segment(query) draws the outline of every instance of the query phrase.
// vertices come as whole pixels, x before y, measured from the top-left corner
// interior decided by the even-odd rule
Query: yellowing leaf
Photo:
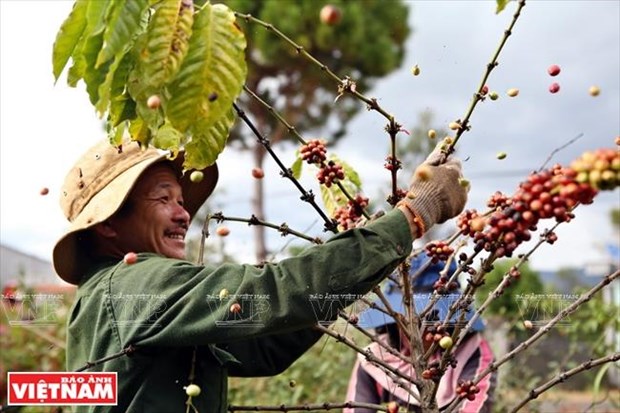
[[[244,35],[235,24],[235,14],[223,4],[211,5],[207,3],[195,16],[188,52],[177,75],[168,89],[171,95],[166,110],[166,114],[176,128],[185,133],[197,120],[210,125],[230,110],[233,102],[239,94],[245,81],[247,69],[244,52],[246,44]],[[201,133],[199,129],[192,133]]]

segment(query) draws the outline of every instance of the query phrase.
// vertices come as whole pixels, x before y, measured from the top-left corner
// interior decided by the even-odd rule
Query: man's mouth
[[[165,234],[166,237],[169,238],[176,240],[180,240],[183,241],[185,237],[185,231],[179,230],[177,231],[167,231]]]

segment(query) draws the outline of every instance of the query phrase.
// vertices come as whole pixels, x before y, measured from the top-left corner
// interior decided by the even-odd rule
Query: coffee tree
[[[309,203],[322,220],[325,231],[334,233],[361,225],[373,218],[356,171],[328,150],[326,140],[304,137],[297,126],[298,116],[278,111],[274,104],[278,96],[263,96],[247,85],[260,82],[251,72],[261,60],[245,54],[247,31],[275,46],[271,50],[288,50],[282,57],[282,65],[301,63],[332,83],[335,98],[330,103],[336,112],[347,96],[376,115],[384,117],[390,146],[385,165],[391,181],[387,204],[393,206],[409,193],[399,185],[398,175],[401,165],[396,136],[407,131],[376,99],[363,94],[367,85],[346,67],[330,67],[300,38],[293,38],[271,23],[225,5],[185,0],[137,0],[129,2],[78,1],[57,35],[53,53],[53,73],[58,80],[68,62],[67,81],[72,86],[83,80],[92,103],[101,116],[106,116],[111,144],[122,150],[122,137],[129,134],[134,141],[169,151],[173,157],[183,147],[187,174],[214,163],[224,148],[236,118],[281,169],[281,175],[291,182],[303,201]],[[617,269],[543,325],[537,327],[528,338],[469,381],[458,384],[455,398],[447,405],[437,406],[436,395],[442,376],[454,366],[454,351],[463,341],[470,327],[497,299],[511,293],[511,285],[520,282],[521,268],[542,244],[556,242],[556,227],[569,224],[579,209],[593,202],[598,192],[612,190],[620,186],[620,153],[617,148],[593,148],[568,165],[545,166],[529,174],[511,194],[490,193],[486,211],[466,210],[457,219],[457,231],[445,239],[434,240],[412,254],[428,256],[428,262],[458,263],[455,272],[442,272],[428,306],[420,311],[411,304],[411,277],[405,262],[392,277],[405,290],[405,314],[396,314],[379,288],[374,290],[383,305],[374,305],[390,316],[411,344],[410,355],[400,354],[357,325],[358,317],[354,310],[340,313],[348,328],[356,330],[412,366],[416,374],[406,374],[369,353],[350,338],[348,331],[317,324],[317,329],[363,355],[408,392],[410,403],[419,405],[423,412],[456,411],[463,401],[477,398],[478,382],[523,353],[559,323],[620,276]],[[513,16],[489,62],[463,116],[448,124],[454,135],[439,141],[444,158],[452,154],[470,127],[470,118],[478,105],[498,97],[486,84],[526,4],[520,0]],[[398,405],[371,405],[349,401],[320,401],[315,405],[229,406],[229,411],[256,410],[292,411],[363,407],[380,411],[398,412]],[[513,408],[514,412],[545,391],[583,371],[619,360],[620,354],[615,352],[587,361],[530,390]],[[437,334],[426,335],[422,326],[441,295],[451,291],[460,279],[465,282],[464,292],[449,309],[446,318],[432,326]],[[464,319],[475,292],[482,286],[497,260],[506,257],[517,259],[495,285],[486,285],[490,290],[470,321]],[[210,221],[240,221],[275,229],[283,235],[297,236],[311,243],[322,243],[321,239],[256,217],[240,218],[214,212],[205,222],[203,234],[208,237]],[[298,159],[290,166],[285,165],[273,149],[270,134],[278,129],[299,143]],[[321,9],[322,30],[329,39],[329,27],[347,19],[336,4]],[[303,169],[315,171],[322,197],[321,206],[312,190],[304,188],[298,179]],[[247,116],[247,107],[258,107],[271,118],[257,122]],[[188,411],[200,389],[188,389]],[[520,251],[521,245],[537,236],[539,240],[527,251]],[[460,320],[448,334],[448,322],[457,313]],[[498,13],[505,7],[507,0],[497,0]],[[135,349],[126,349],[112,357],[123,357]],[[415,173],[422,178],[429,172],[419,168]],[[465,245],[472,246],[472,252],[465,252]],[[413,75],[419,74],[419,68],[412,68]],[[507,92],[516,97],[518,89]],[[430,348],[423,352],[425,341]]]

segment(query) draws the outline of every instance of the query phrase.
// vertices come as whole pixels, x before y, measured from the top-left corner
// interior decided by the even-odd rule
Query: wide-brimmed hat
[[[413,302],[417,313],[420,314],[428,305],[433,297],[434,285],[440,276],[439,272],[444,268],[445,263],[428,264],[429,258],[422,256],[417,256],[411,260],[411,267]],[[433,325],[435,321],[443,321],[447,315],[452,304],[459,299],[462,294],[462,290],[458,288],[448,293],[441,294],[429,314],[433,316],[422,321],[427,325]],[[359,326],[366,328],[376,328],[395,323],[394,319],[383,311],[371,308],[359,314]],[[406,313],[402,291],[396,283],[390,280],[381,290],[393,310],[402,314]],[[479,316],[473,323],[470,331],[484,331],[484,324]],[[457,310],[448,321],[453,325],[460,321],[462,310]],[[470,305],[463,319],[463,323],[467,323],[474,315],[473,305]],[[457,267],[453,260],[447,273],[452,274]],[[375,302],[380,308],[384,308],[383,303],[379,300]],[[421,273],[421,267],[428,265]]]
[[[203,180],[197,183],[191,181],[188,173],[183,174],[184,152],[180,152],[174,159],[170,159],[170,154],[153,148],[142,149],[137,142],[124,141],[120,151],[106,140],[102,140],[87,151],[76,163],[66,176],[62,189],[60,202],[63,213],[70,223],[68,230],[57,242],[53,251],[53,265],[58,275],[68,283],[78,284],[83,274],[93,262],[91,256],[85,249],[88,244],[84,242],[84,231],[109,218],[122,206],[139,178],[152,164],[168,161],[178,174],[184,201],[184,207],[192,218],[214,189],[218,178],[218,170],[216,164],[203,169]]]

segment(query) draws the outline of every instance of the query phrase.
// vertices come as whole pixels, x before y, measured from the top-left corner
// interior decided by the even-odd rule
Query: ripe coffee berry
[[[559,66],[555,64],[553,64],[548,67],[547,71],[550,76],[557,76],[560,72],[561,70]]]
[[[316,140],[311,140],[301,147],[300,152],[302,159],[303,160],[310,164],[321,163],[326,160],[326,144],[325,140],[319,139],[314,139]]]
[[[330,160],[327,164],[322,167],[317,174],[317,178],[319,182],[329,188],[336,181],[344,179],[344,172],[342,166],[338,165],[334,161]]]
[[[554,82],[549,87],[549,92],[553,94],[557,93],[560,89],[560,85],[558,83]]]

